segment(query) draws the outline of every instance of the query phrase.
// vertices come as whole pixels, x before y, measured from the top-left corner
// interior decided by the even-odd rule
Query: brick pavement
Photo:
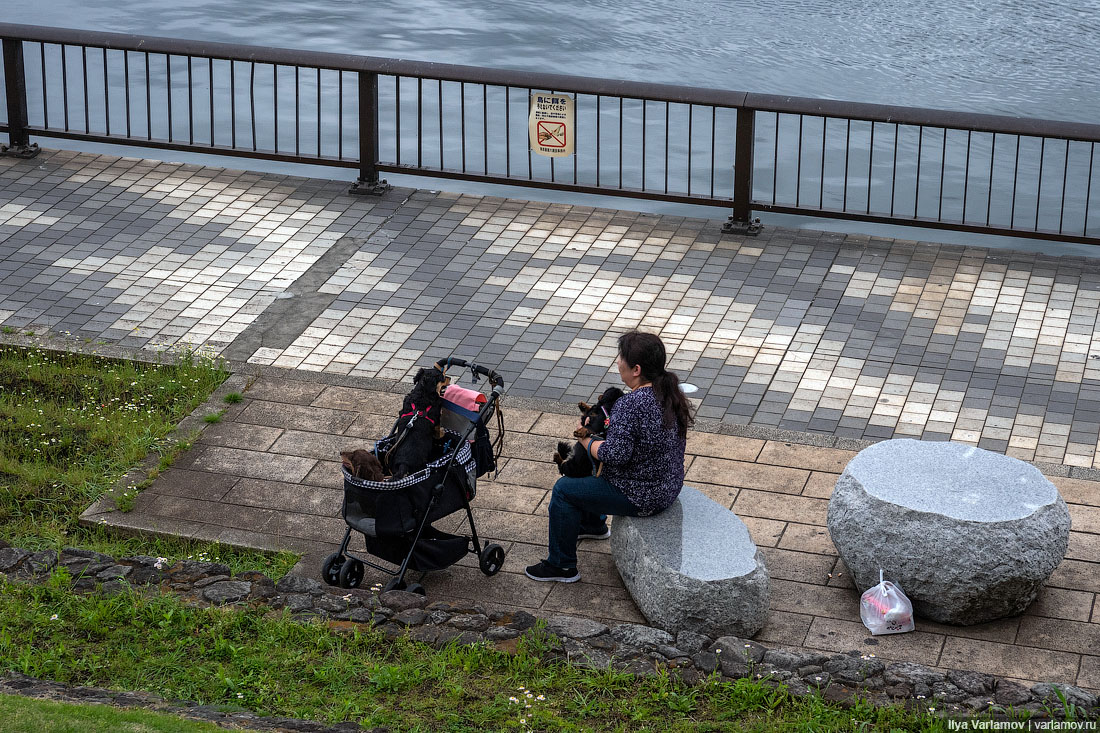
[[[955,627],[919,620],[914,634],[872,638],[859,621],[858,594],[849,581],[826,530],[827,501],[838,475],[855,452],[774,437],[768,429],[745,429],[742,436],[693,430],[688,441],[687,482],[742,517],[765,556],[771,580],[772,602],[768,623],[756,638],[764,643],[837,652],[860,650],[886,659],[914,661],[935,667],[969,669],[1025,680],[1066,682],[1100,690],[1100,483],[1052,475],[1069,506],[1073,523],[1068,555],[1030,609],[1022,616],[969,627]],[[305,553],[297,571],[319,578],[320,563],[342,538],[340,450],[366,446],[388,431],[401,403],[402,387],[363,389],[355,378],[330,378],[328,384],[303,373],[262,375],[216,425],[206,427],[193,448],[139,495],[133,513],[112,512],[108,501],[93,509],[86,519],[123,528]],[[474,600],[495,607],[524,608],[543,616],[565,613],[615,622],[645,622],[624,588],[605,541],[582,541],[579,554],[582,580],[574,584],[538,584],[523,576],[523,567],[545,557],[548,493],[558,472],[549,459],[557,440],[571,433],[577,416],[564,405],[509,397],[504,402],[507,432],[500,475],[479,480],[474,513],[479,535],[502,544],[508,553],[503,572],[489,579],[479,573],[474,555],[421,580],[433,598]],[[467,535],[464,511],[435,523],[441,529]],[[366,584],[388,579],[368,569]]]
[[[405,377],[428,355],[452,353],[499,367],[518,394],[558,400],[590,399],[607,380],[617,334],[635,326],[660,332],[675,354],[671,365],[700,389],[699,415],[733,424],[754,424],[869,440],[900,436],[961,441],[1029,460],[1100,467],[1100,345],[1096,326],[1100,303],[1100,261],[768,227],[756,240],[721,234],[718,221],[403,189],[378,198],[349,196],[341,182],[49,150],[32,161],[0,159],[0,326],[62,333],[149,349],[189,342],[249,363],[388,379]]]

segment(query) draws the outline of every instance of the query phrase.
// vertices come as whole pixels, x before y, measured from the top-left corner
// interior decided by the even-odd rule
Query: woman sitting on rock
[[[574,582],[581,578],[577,566],[577,544],[579,539],[608,539],[611,533],[606,523],[607,515],[646,516],[661,512],[675,501],[683,485],[687,429],[693,424],[690,404],[680,388],[678,376],[665,369],[666,351],[661,339],[654,334],[632,331],[619,337],[616,362],[622,381],[632,391],[617,400],[611,411],[606,440],[586,439],[581,443],[603,466],[600,475],[578,478],[562,477],[554,484],[549,509],[548,559],[526,568],[526,576],[538,581]]]

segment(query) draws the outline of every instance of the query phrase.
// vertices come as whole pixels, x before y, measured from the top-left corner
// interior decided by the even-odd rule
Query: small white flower
[[[536,699],[540,701],[542,701],[546,699],[544,695],[540,694],[541,695],[538,695]]]
[[[53,614],[50,618],[51,621],[55,621],[60,619],[59,618],[58,614]]]
[[[509,698],[509,702],[512,703],[518,703],[518,699],[514,696],[512,696]]]

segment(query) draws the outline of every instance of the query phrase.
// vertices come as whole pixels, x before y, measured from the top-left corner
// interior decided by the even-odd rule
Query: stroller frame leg
[[[424,512],[409,550],[395,575],[395,582],[399,585],[403,583],[407,568],[417,544],[424,529],[428,522],[428,518],[435,502],[435,497],[432,495]]]

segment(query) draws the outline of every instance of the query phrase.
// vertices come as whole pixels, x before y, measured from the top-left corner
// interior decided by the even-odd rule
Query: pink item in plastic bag
[[[861,620],[873,635],[904,633],[914,630],[913,611],[911,603],[900,587],[888,581],[883,580],[883,573],[880,568],[880,583],[864,592],[861,597],[860,606]]]
[[[480,405],[487,402],[487,397],[479,391],[468,389],[455,385],[450,385],[445,390],[443,394],[443,399],[465,409],[475,412],[480,411]]]

